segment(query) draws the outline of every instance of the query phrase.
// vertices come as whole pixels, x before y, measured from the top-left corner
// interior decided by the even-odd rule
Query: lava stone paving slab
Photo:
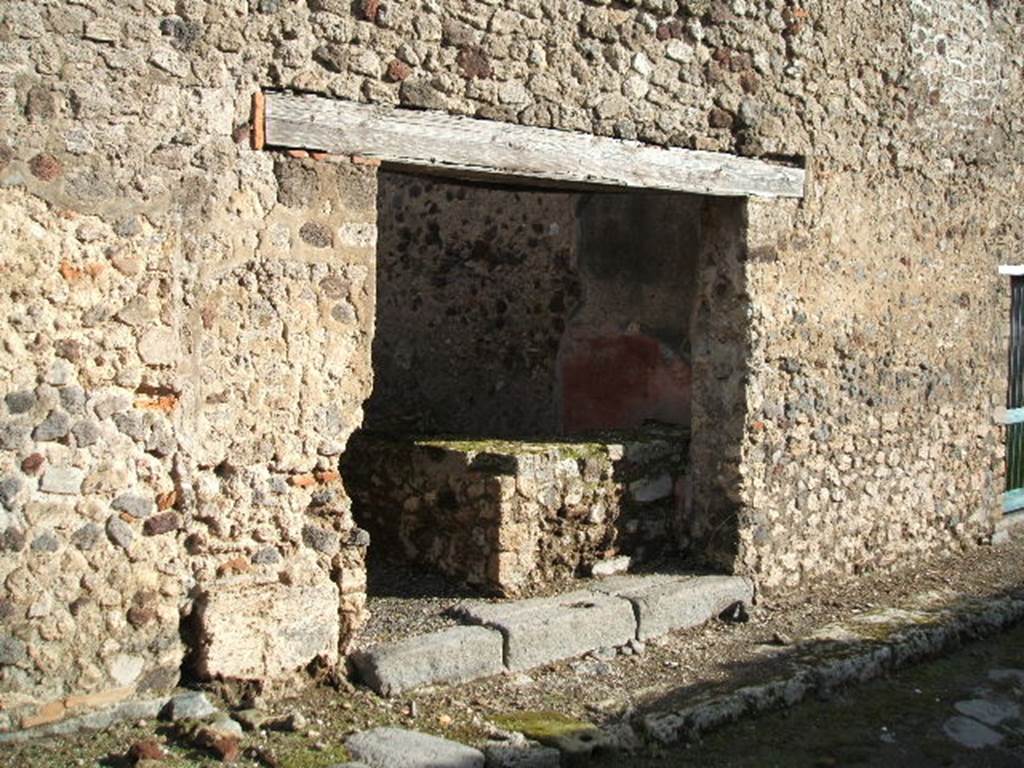
[[[500,631],[505,640],[505,666],[512,671],[521,671],[563,659],[578,656],[602,647],[618,646],[635,638],[636,626],[632,605],[626,600],[588,590],[580,590],[553,597],[536,598],[506,603],[468,602],[457,607],[456,612],[465,621],[490,627]]]

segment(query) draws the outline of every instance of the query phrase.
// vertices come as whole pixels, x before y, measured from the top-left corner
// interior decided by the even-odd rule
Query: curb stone
[[[484,749],[487,768],[561,768],[561,753],[555,748],[542,746],[528,747],[502,745],[498,746],[489,746]]]
[[[907,611],[885,611],[866,614],[827,628],[836,636],[849,638],[854,633],[853,649],[848,638],[843,646],[834,640],[833,656],[821,658],[827,652],[816,646],[813,652],[807,651],[799,669],[791,675],[712,697],[681,709],[639,715],[629,723],[648,746],[666,746],[680,742],[694,741],[704,734],[746,717],[795,705],[811,695],[826,695],[844,686],[867,681],[960,648],[971,641],[997,634],[1024,620],[1024,600],[1013,597],[993,601],[973,600],[960,609],[923,609],[915,614],[919,622],[894,628],[888,637],[879,639],[877,618],[892,614],[906,619]],[[821,644],[824,630],[808,638]],[[624,722],[610,727],[622,729]]]

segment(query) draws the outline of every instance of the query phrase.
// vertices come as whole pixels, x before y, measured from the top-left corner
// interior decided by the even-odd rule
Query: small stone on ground
[[[1003,736],[986,725],[971,718],[960,716],[955,716],[947,719],[943,726],[944,733],[951,739],[962,746],[971,749],[980,749],[999,745],[1003,740]]]
[[[997,726],[1006,721],[1020,717],[1020,707],[1015,703],[1006,699],[996,700],[985,698],[983,699],[973,699],[956,702],[954,708],[962,715],[972,718],[990,726]]]
[[[185,719],[201,719],[207,717],[216,711],[204,693],[196,691],[190,691],[173,696],[169,701],[161,713],[162,718],[173,721]]]

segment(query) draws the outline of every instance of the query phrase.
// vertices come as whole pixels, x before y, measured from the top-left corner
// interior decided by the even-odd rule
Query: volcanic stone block
[[[509,603],[465,603],[457,610],[467,621],[495,628],[501,632],[505,640],[505,664],[511,671],[521,671],[555,661],[580,655],[599,648],[624,644],[635,637],[636,627],[632,606],[626,600],[592,591],[581,590],[554,597],[537,598]]]
[[[111,507],[115,510],[126,513],[137,519],[148,517],[153,512],[155,505],[153,499],[142,496],[131,494],[122,494],[111,501]]]
[[[37,398],[34,392],[30,390],[24,390],[8,393],[5,397],[5,401],[11,414],[21,414],[29,411],[35,406]]]
[[[332,663],[338,659],[339,637],[339,596],[336,586],[328,580],[304,584],[288,585],[275,581],[240,577],[216,583],[199,601],[199,671],[202,676],[244,679],[259,679],[287,674],[305,666],[320,655]]]
[[[747,579],[736,576],[713,575],[709,576],[675,576],[655,575],[613,577],[600,582],[594,587],[597,591],[629,600],[635,609],[638,623],[637,638],[642,641],[663,635],[673,630],[697,626],[718,615],[731,605],[740,602],[750,605],[753,595],[752,585]]]
[[[67,414],[61,411],[53,411],[33,430],[33,438],[38,441],[54,441],[59,440],[67,435],[71,428],[71,423]]]
[[[467,627],[456,627],[371,648],[356,654],[353,659],[363,681],[378,693],[388,697],[419,686],[437,683],[456,683],[497,674],[503,672],[503,639],[498,631],[477,626]]]
[[[437,737],[413,731],[389,727],[383,727],[355,734],[345,742],[353,757],[374,768],[484,768],[485,758],[480,751],[461,744]]]
[[[176,721],[186,719],[203,719],[214,713],[216,709],[210,702],[205,693],[198,691],[188,691],[171,697],[167,704],[161,712],[161,716],[167,720]]]
[[[41,484],[41,491],[48,493],[67,495],[72,495],[80,493],[85,474],[83,470],[70,467],[50,467],[44,475]]]

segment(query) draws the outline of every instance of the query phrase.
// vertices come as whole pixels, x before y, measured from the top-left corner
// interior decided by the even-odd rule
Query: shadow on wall
[[[377,320],[373,351],[375,386],[366,409],[365,427],[375,432],[504,437],[556,434],[559,416],[554,398],[557,351],[570,315],[579,302],[581,286],[575,267],[574,193],[513,189],[382,172],[379,177]]]

